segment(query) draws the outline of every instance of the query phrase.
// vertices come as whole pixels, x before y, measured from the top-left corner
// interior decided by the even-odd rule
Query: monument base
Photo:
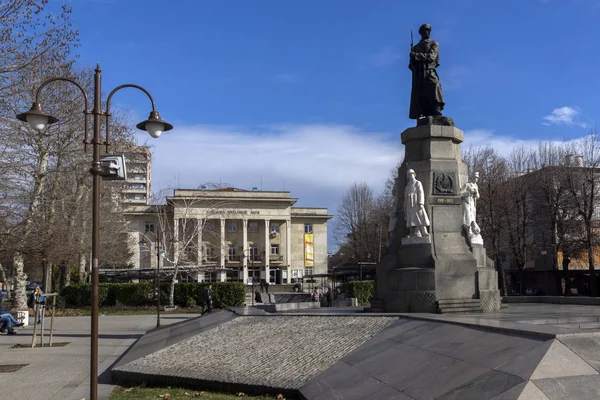
[[[463,226],[464,216],[463,194],[468,180],[467,166],[462,159],[459,145],[464,139],[464,133],[455,127],[451,117],[433,116],[419,119],[417,127],[409,128],[402,133],[402,142],[405,146],[405,156],[395,183],[395,211],[392,218],[394,228],[387,253],[377,267],[376,303],[387,312],[449,312],[494,311],[500,309],[500,300],[494,263],[487,256],[481,235],[468,235]],[[407,172],[411,169],[423,188],[419,198],[430,221],[427,237],[407,237],[406,219],[404,213],[405,189],[408,183]],[[411,186],[410,196],[415,196],[414,187]]]

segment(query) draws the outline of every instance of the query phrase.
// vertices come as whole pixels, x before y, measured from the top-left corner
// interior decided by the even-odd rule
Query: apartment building
[[[149,147],[145,146],[138,146],[131,144],[122,149],[122,153],[125,157],[127,175],[127,179],[122,183],[122,205],[126,207],[144,205],[150,204],[151,194],[151,153]]]

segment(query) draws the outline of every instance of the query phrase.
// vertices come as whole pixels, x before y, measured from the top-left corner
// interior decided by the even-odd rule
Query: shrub
[[[218,308],[223,308],[231,306],[241,306],[244,304],[246,295],[246,289],[244,283],[240,282],[215,282],[213,285],[213,307]],[[204,298],[203,300],[202,305],[204,302]]]
[[[365,304],[371,302],[374,296],[374,281],[352,281],[347,284],[347,293],[349,297],[353,298],[357,298],[358,304]]]
[[[91,306],[91,284],[77,284],[75,285],[70,285],[62,289],[60,294],[65,300],[65,304],[69,306],[85,306],[83,307]],[[98,290],[98,295],[99,305],[103,305],[108,296],[108,287],[104,284],[100,284]]]
[[[155,293],[155,287],[153,282],[143,282],[139,283],[99,283],[99,304],[103,306],[140,306],[153,304],[156,300]],[[213,307],[218,308],[243,305],[245,298],[245,285],[240,282],[213,282]],[[208,283],[183,282],[175,284],[174,304],[180,306],[186,306],[205,305],[205,290]],[[66,306],[75,307],[84,307],[91,306],[91,284],[76,284],[65,287],[60,294]],[[168,304],[170,283],[162,281],[160,289],[161,304]]]

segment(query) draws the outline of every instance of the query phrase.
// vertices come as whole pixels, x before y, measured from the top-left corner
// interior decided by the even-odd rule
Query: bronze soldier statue
[[[444,101],[440,81],[436,69],[439,65],[439,43],[430,39],[431,27],[429,24],[424,24],[418,29],[422,40],[415,46],[411,45],[410,61],[409,68],[412,72],[412,86],[409,118],[417,120],[422,117],[435,116],[440,116],[445,104]]]

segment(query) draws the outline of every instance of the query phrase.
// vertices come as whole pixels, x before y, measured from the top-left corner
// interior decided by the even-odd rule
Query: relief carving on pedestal
[[[436,195],[453,194],[456,192],[455,177],[454,173],[442,172],[435,172],[434,175],[433,194]]]

